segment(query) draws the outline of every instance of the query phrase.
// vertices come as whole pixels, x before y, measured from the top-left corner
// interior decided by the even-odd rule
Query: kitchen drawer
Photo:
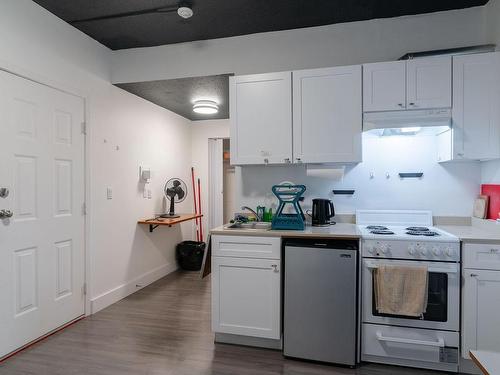
[[[363,323],[362,352],[362,360],[373,362],[381,362],[412,366],[418,365],[423,368],[439,368],[443,370],[453,371],[457,369],[458,363],[459,332],[455,332],[420,329],[392,326],[388,326]]]
[[[281,259],[281,237],[236,236],[219,236],[217,235],[212,237],[212,246],[213,256],[228,257],[254,258],[263,259]]]
[[[500,244],[481,244],[467,243],[463,245],[463,256],[464,260],[463,267],[466,268],[480,269],[495,270],[500,270]]]

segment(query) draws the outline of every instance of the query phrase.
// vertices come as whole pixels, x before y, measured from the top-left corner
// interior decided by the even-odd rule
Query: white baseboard
[[[176,262],[167,264],[154,269],[126,283],[101,294],[91,299],[91,315],[113,304],[165,276],[178,269]]]

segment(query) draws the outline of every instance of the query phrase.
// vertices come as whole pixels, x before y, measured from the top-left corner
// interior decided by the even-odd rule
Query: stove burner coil
[[[373,234],[386,235],[391,235],[396,234],[393,231],[389,230],[373,230],[369,232]]]
[[[389,229],[385,226],[373,225],[369,225],[371,226],[367,226],[366,229],[371,230],[387,230]]]
[[[410,230],[406,232],[406,234],[416,236],[425,236],[430,237],[439,236],[439,233],[432,231],[426,230],[428,231],[420,231]]]
[[[425,232],[429,231],[429,228],[425,227],[411,226],[413,227],[409,227],[405,228],[406,230],[414,232]]]

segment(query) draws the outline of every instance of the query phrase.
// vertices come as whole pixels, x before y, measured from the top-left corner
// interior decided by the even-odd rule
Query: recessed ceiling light
[[[179,16],[185,19],[191,18],[193,15],[193,10],[188,6],[179,6],[177,12]]]
[[[199,100],[194,103],[193,107],[193,111],[196,113],[203,114],[213,114],[217,113],[219,109],[218,105],[215,101],[209,100]]]

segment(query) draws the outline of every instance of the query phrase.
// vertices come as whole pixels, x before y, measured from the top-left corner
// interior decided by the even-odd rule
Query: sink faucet
[[[242,205],[241,210],[247,210],[253,213],[256,217],[259,222],[262,222],[263,220],[263,218],[258,215],[256,211],[247,206],[243,206]]]

